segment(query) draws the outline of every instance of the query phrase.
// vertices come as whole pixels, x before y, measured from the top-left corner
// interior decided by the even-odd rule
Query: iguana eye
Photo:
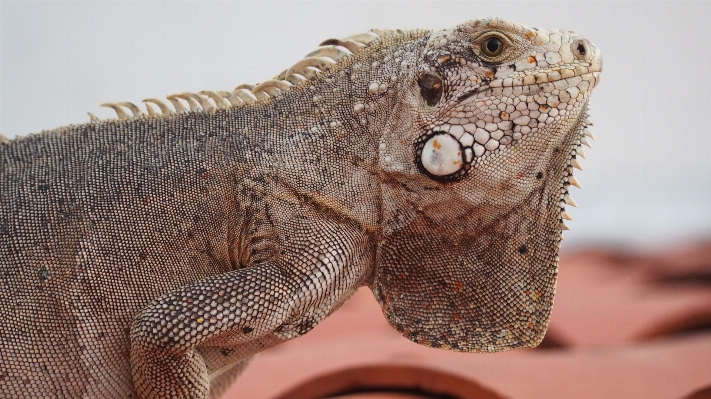
[[[454,137],[444,132],[436,132],[418,145],[417,155],[419,159],[419,165],[429,174],[435,178],[441,178],[447,180],[461,176],[466,172],[463,154],[463,150],[459,141]]]
[[[443,90],[443,86],[442,81],[438,76],[431,73],[426,73],[421,75],[418,81],[418,84],[420,88],[420,92],[423,98],[424,98],[428,105],[433,106],[437,104],[440,100],[442,95]]]
[[[487,38],[481,42],[480,48],[483,54],[489,57],[495,57],[499,55],[503,52],[505,48],[505,44],[499,37],[495,36],[490,36],[492,37]]]

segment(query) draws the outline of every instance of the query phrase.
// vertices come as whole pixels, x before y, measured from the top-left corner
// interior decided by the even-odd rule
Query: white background
[[[569,211],[576,220],[569,223],[573,230],[565,233],[567,249],[602,243],[632,248],[665,246],[711,236],[711,136],[708,124],[711,118],[711,3],[581,2],[80,2],[0,2],[0,132],[9,137],[88,121],[87,110],[103,117],[114,117],[113,112],[98,106],[103,102],[132,101],[187,91],[229,90],[241,83],[256,83],[272,77],[314,49],[323,39],[346,36],[373,28],[444,28],[468,20],[492,16],[507,18],[529,26],[575,30],[602,49],[604,61],[602,80],[592,98],[592,118],[597,139],[583,164],[585,172],[575,172],[585,189],[572,191],[580,207]]]

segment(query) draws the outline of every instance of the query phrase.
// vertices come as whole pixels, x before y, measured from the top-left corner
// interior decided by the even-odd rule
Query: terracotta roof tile
[[[489,398],[531,399],[608,398],[682,399],[711,382],[711,285],[694,277],[687,281],[685,276],[703,274],[711,262],[711,245],[700,245],[670,253],[633,255],[606,251],[588,251],[564,256],[561,261],[558,291],[550,328],[544,345],[548,350],[519,350],[495,354],[466,354],[422,347],[403,338],[388,325],[369,290],[363,288],[341,309],[304,336],[261,353],[223,398],[278,399],[312,399],[338,395],[340,399]],[[478,391],[480,396],[465,396]]]

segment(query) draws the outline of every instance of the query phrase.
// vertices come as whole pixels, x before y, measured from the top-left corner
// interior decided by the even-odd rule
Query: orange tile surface
[[[222,398],[227,399],[305,399],[328,398],[354,399],[457,398],[563,399],[610,398],[682,399],[711,386],[711,245],[700,245],[665,253],[634,256],[602,251],[585,251],[564,256],[561,261],[557,296],[549,331],[543,346],[550,349],[518,350],[493,354],[458,353],[419,346],[402,337],[388,325],[370,291],[363,288],[341,309],[304,336],[266,351],[259,355]]]

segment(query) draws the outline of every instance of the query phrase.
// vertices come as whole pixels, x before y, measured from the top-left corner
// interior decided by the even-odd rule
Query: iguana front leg
[[[342,296],[361,283],[372,262],[372,239],[354,224],[330,220],[314,220],[304,216],[301,220],[291,221],[284,236],[289,238],[278,258],[255,266],[209,277],[167,294],[144,309],[134,321],[131,332],[131,365],[135,385],[139,398],[208,398],[210,376],[205,361],[198,348],[211,346],[230,346],[247,349],[252,342],[271,335],[287,340],[305,333],[323,319]]]

